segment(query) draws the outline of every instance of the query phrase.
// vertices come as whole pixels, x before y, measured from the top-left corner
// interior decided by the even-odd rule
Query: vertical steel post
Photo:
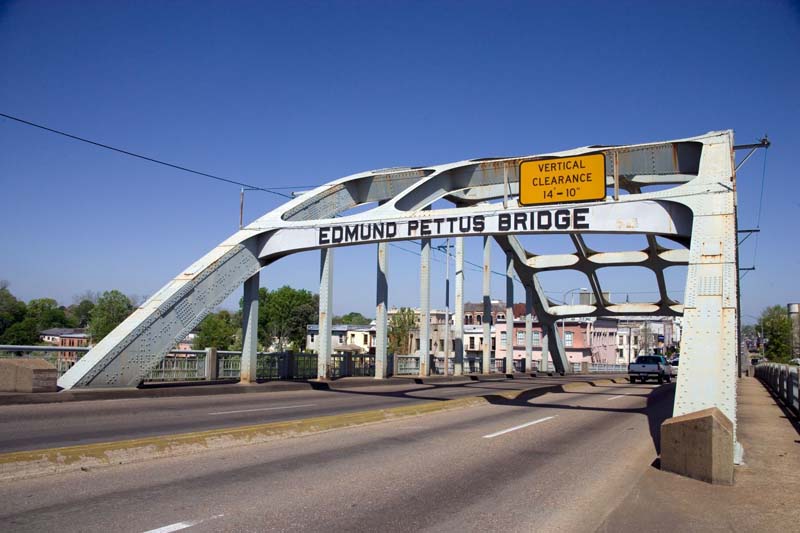
[[[327,379],[332,376],[331,367],[332,339],[332,293],[333,271],[333,248],[320,249],[320,280],[319,303],[318,360],[318,379]]]
[[[539,371],[543,373],[548,373],[549,353],[549,340],[550,342],[549,328],[545,327],[544,323],[540,321],[541,331],[541,361]]]
[[[482,366],[482,374],[489,374],[491,370],[491,336],[492,310],[490,290],[491,278],[491,242],[489,236],[483,236],[483,278],[482,282],[483,300],[483,317],[482,321],[483,327]]]
[[[205,369],[205,376],[206,380],[211,381],[216,381],[218,378],[218,362],[217,347],[207,347],[205,350],[206,354]]]
[[[259,279],[259,273],[256,273],[244,282],[243,287],[243,343],[240,368],[240,383],[256,383],[257,373],[258,329]]]
[[[514,288],[514,267],[513,256],[511,252],[506,252],[506,331],[506,357],[505,370],[507,374],[513,373],[515,369],[513,365],[514,359],[514,355],[513,348],[515,340],[514,335],[514,319],[513,310]]]
[[[463,375],[464,342],[464,300],[463,296],[464,286],[464,260],[463,237],[455,237],[455,299],[454,322],[454,338],[455,344],[454,375],[458,376]]]
[[[376,334],[375,357],[375,379],[381,379],[386,378],[388,374],[387,362],[388,344],[388,320],[387,316],[388,296],[388,263],[387,259],[388,247],[387,243],[383,242],[377,244],[377,279],[376,302]]]
[[[443,373],[446,377],[449,372],[450,342],[450,280],[449,276],[450,270],[450,239],[447,237],[446,244],[446,267],[445,290],[445,321],[444,342],[443,358],[444,360]]]
[[[525,288],[525,294],[526,298],[525,307],[525,364],[527,372],[532,372],[533,368],[533,351],[532,334],[533,312],[533,287],[528,284]]]
[[[420,286],[420,334],[419,338],[420,342],[419,359],[420,376],[425,376],[429,375],[429,369],[430,353],[429,349],[430,339],[430,269],[431,239],[421,239]]]

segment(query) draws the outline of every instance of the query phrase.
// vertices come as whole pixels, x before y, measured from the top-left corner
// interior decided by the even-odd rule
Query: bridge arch
[[[421,239],[423,258],[430,253],[430,238],[456,237],[457,250],[464,237],[483,237],[486,257],[491,239],[506,253],[507,275],[517,275],[525,287],[528,315],[534,312],[546,329],[546,347],[559,371],[568,371],[564,349],[555,330],[555,321],[570,316],[684,315],[681,369],[674,412],[680,415],[716,405],[735,423],[735,388],[738,310],[738,276],[732,131],[722,131],[680,140],[624,146],[592,146],[533,156],[476,159],[440,165],[383,169],[355,174],[316,188],[269,212],[225,240],[172,279],[63,375],[59,387],[135,387],[169,350],[232,292],[245,286],[243,377],[253,379],[256,371],[245,363],[254,354],[258,272],[265,266],[297,251],[321,250],[321,286],[320,339],[330,327],[331,254],[337,246],[378,244],[379,299],[383,276],[384,294],[380,356],[385,357],[386,242]],[[525,206],[519,204],[520,164],[526,161],[600,153],[605,159],[607,197],[584,203]],[[654,272],[660,298],[650,303],[612,303],[606,298],[597,273],[602,268],[636,265]],[[538,273],[576,268],[588,276],[595,303],[591,305],[569,305],[546,298]],[[558,233],[569,235],[575,249],[574,253],[539,255],[526,250],[516,235]],[[609,252],[596,251],[587,246],[584,234],[644,234],[648,245],[643,249]],[[678,302],[667,294],[663,271],[675,265],[688,267],[684,302]],[[320,377],[326,377],[330,347],[320,346]],[[433,208],[444,200],[450,207]]]

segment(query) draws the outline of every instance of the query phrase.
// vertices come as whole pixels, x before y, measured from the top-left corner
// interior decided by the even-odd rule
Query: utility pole
[[[244,195],[245,191],[260,190],[252,187],[242,187],[240,190],[240,201],[239,224],[240,231],[243,227],[243,217],[244,199]]]

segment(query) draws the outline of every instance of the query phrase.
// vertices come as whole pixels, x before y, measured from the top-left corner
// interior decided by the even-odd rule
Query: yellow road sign
[[[591,154],[579,156],[527,161],[520,163],[520,205],[533,205],[557,203],[570,203],[605,199],[606,191],[605,158],[603,154]]]

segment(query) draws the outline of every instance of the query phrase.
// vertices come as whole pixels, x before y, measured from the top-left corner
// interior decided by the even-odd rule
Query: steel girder
[[[298,251],[389,241],[454,236],[492,236],[513,260],[514,270],[532,294],[532,307],[547,330],[548,347],[559,371],[569,368],[554,323],[559,318],[584,316],[685,315],[680,378],[674,411],[679,415],[715,405],[735,422],[735,385],[737,290],[735,215],[735,181],[730,130],[680,140],[627,146],[593,146],[536,156],[479,159],[426,167],[382,169],[353,175],[316,188],[265,215],[230,237],[169,282],[83,357],[59,381],[59,387],[135,387],[168,351],[231,293],[267,264]],[[524,161],[600,152],[606,156],[606,185],[629,193],[590,203],[527,207],[517,205],[519,164]],[[660,299],[644,304],[607,302],[596,273],[598,269],[615,266],[643,266],[655,272]],[[563,305],[546,298],[537,274],[542,271],[576,269],[588,275],[596,303],[592,305]],[[648,235],[647,249],[605,253],[587,248],[583,233],[634,233]],[[563,233],[572,235],[575,253],[541,256],[525,250],[514,234]],[[689,265],[684,304],[669,299],[662,271],[672,265]],[[525,227],[504,227],[503,217],[529,221]],[[684,246],[667,249],[655,237],[662,236]],[[433,210],[444,201],[452,207]]]

